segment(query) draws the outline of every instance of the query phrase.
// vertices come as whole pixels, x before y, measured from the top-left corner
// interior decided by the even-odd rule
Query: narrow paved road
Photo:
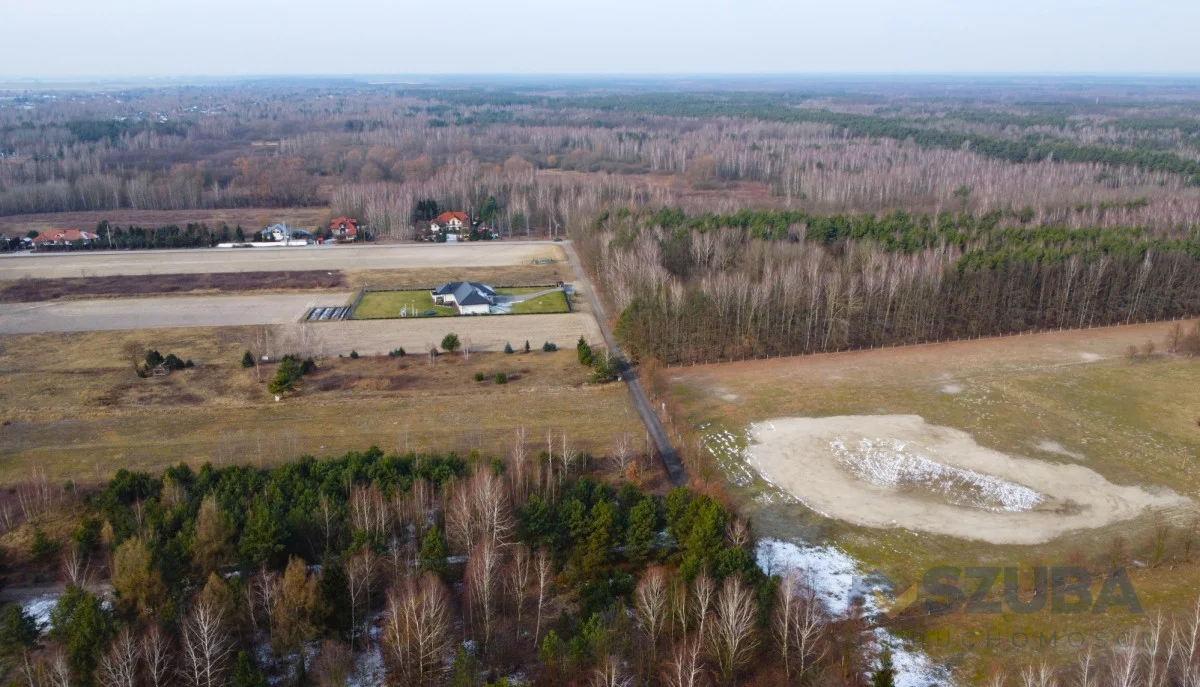
[[[622,365],[625,369],[623,374],[634,408],[641,418],[655,444],[670,479],[674,485],[685,485],[688,479],[687,473],[664,428],[645,393],[633,367],[626,365]],[[624,363],[626,359],[610,329],[605,311],[594,289],[571,242],[561,243],[576,274],[577,282],[582,285],[609,352]]]

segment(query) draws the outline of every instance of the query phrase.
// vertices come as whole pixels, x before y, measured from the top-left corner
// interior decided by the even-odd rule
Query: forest
[[[871,672],[861,638],[867,627],[851,619],[830,619],[797,577],[766,577],[755,564],[750,526],[713,496],[681,487],[662,494],[641,488],[636,458],[627,455],[626,480],[596,479],[592,458],[574,454],[566,442],[537,452],[518,431],[511,456],[489,460],[474,456],[385,455],[377,449],[321,460],[306,457],[271,469],[179,465],[158,475],[120,470],[108,484],[88,492],[28,484],[4,515],[27,547],[6,550],[8,576],[60,569],[67,582],[43,627],[17,603],[0,611],[0,662],[10,681],[33,685],[232,685],[299,684],[506,685],[512,675],[535,684],[732,684],[779,684],[790,679],[852,685]],[[112,604],[97,596],[106,578],[111,579]]]
[[[823,216],[786,212],[742,212],[731,215],[689,215],[667,209],[656,213],[621,213],[599,216],[580,245],[590,266],[601,279],[619,316],[618,333],[637,356],[673,364],[808,353],[1180,318],[1200,313],[1200,234],[1196,230],[1155,232],[1136,227],[1073,229],[1061,226],[1007,225],[1001,215],[940,214],[915,216],[900,211],[881,216]]]
[[[309,87],[267,82],[252,89],[218,86],[80,91],[61,98],[25,91],[0,100],[0,215],[128,209],[167,210],[329,205],[332,213],[362,218],[383,238],[408,239],[421,201],[476,212],[495,199],[495,225],[503,235],[562,235],[607,209],[680,207],[691,213],[729,214],[742,209],[802,210],[818,214],[908,212],[1032,213],[1032,221],[1044,225],[1173,228],[1200,222],[1200,186],[1196,186],[1200,109],[1184,88],[1129,92],[1114,84],[1091,89],[1109,104],[1097,104],[1066,87],[1057,97],[1016,85],[964,91],[959,98],[946,98],[932,88],[824,84],[720,86],[686,92],[609,86],[556,88],[533,85],[403,88],[332,82]],[[1152,96],[1154,107],[1137,104]]]

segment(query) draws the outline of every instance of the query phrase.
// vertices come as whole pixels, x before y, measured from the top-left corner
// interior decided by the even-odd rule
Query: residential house
[[[463,282],[448,282],[431,291],[431,295],[435,304],[456,307],[459,313],[464,315],[489,314],[491,307],[495,302],[496,294],[492,288],[484,284],[473,282],[465,281]]]
[[[358,220],[345,217],[340,217],[335,219],[331,220],[329,228],[333,236],[340,240],[347,240],[351,241],[356,240],[359,231]]]
[[[465,228],[469,231],[472,225],[470,217],[466,212],[445,212],[441,214],[431,222],[430,226],[432,234],[442,231],[448,234],[461,234]]]
[[[288,242],[307,243],[311,242],[312,233],[305,230],[291,227],[284,223],[280,223],[267,228],[262,231],[263,240],[279,242]]]
[[[75,246],[83,247],[90,246],[100,238],[97,234],[90,232],[74,229],[53,229],[40,232],[32,241],[34,248],[38,249],[61,248]]]

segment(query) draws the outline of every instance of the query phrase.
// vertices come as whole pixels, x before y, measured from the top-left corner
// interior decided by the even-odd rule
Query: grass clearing
[[[569,350],[555,353],[442,355],[430,366],[428,356],[333,358],[318,361],[319,372],[304,379],[301,391],[276,403],[265,389],[274,365],[263,365],[258,372],[240,367],[242,353],[254,338],[255,327],[226,327],[0,336],[0,483],[9,485],[28,478],[34,466],[45,470],[50,480],[102,480],[120,468],[157,469],[180,462],[274,464],[306,453],[323,457],[377,445],[386,450],[501,454],[510,447],[516,427],[525,427],[530,437],[567,434],[573,449],[603,456],[623,431],[642,436],[623,384],[590,385],[588,372]],[[195,361],[197,367],[163,377],[139,379],[122,351],[130,344],[172,352]],[[501,370],[508,376],[507,384],[479,384],[472,379],[477,371],[493,378]]]
[[[359,305],[354,311],[353,318],[357,320],[399,318],[402,310],[407,308],[408,316],[424,316],[425,312],[432,311],[438,316],[457,316],[454,307],[435,305],[429,290],[412,290],[410,291],[387,291],[369,292],[364,295]]]
[[[1040,545],[999,545],[903,530],[859,527],[820,516],[760,479],[740,456],[749,423],[784,417],[916,414],[929,423],[967,431],[979,444],[1008,454],[1090,468],[1115,484],[1165,488],[1200,502],[1200,425],[1200,360],[1163,356],[1130,362],[1126,348],[1155,340],[1161,351],[1170,324],[1155,324],[842,354],[668,370],[663,373],[691,446],[705,440],[713,453],[709,475],[724,480],[760,535],[812,542],[832,542],[858,559],[865,573],[876,569],[895,582],[900,592],[934,566],[1015,566],[1022,571],[1023,588],[1029,589],[1032,565],[1082,565],[1105,570],[1115,561],[1127,566],[1145,611],[1189,609],[1200,586],[1200,565],[1183,551],[1198,534],[1194,506],[1067,534]],[[1063,663],[1074,661],[1075,650],[1065,645],[1016,647],[1006,639],[1016,633],[1118,632],[1146,619],[1124,613],[1063,615],[1046,612],[1029,615],[905,615],[890,624],[900,633],[921,632],[940,638],[925,645],[935,661],[955,667],[966,684],[979,681],[994,661],[1016,670],[1040,657]],[[1006,640],[995,645],[963,646],[964,633],[988,631]],[[1156,561],[1155,531],[1168,527],[1162,560]],[[968,594],[976,582],[964,582]]]
[[[556,291],[523,301],[512,304],[512,314],[536,314],[565,313],[570,311],[566,298],[566,294],[562,291]]]

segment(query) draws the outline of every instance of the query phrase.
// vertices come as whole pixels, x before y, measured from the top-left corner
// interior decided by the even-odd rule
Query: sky
[[[1194,49],[1200,14],[1198,0],[382,0],[0,0],[0,35],[4,35],[0,76],[22,78],[171,76],[445,74],[1200,74],[1200,50]]]

